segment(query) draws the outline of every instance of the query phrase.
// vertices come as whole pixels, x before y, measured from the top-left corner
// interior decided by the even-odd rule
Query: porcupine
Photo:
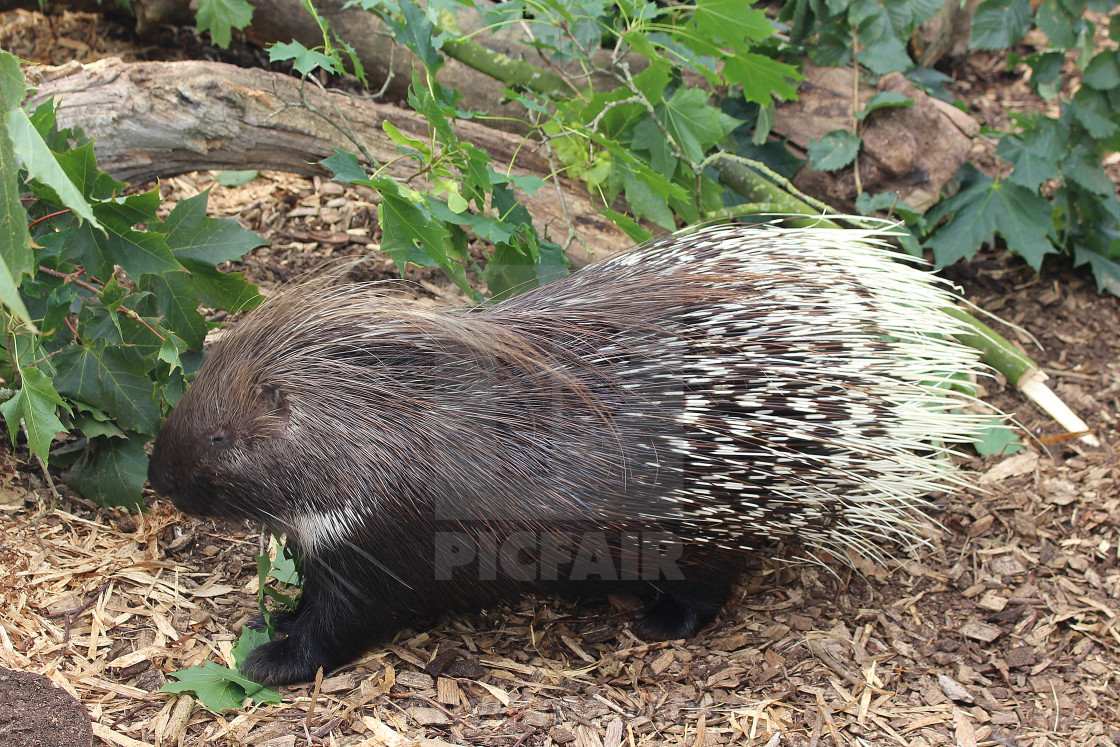
[[[875,231],[716,226],[658,240],[506,301],[476,309],[427,309],[387,299],[368,285],[305,284],[251,312],[218,342],[156,439],[148,473],[153,488],[190,514],[258,519],[302,551],[304,587],[296,609],[276,619],[283,638],[257,647],[241,668],[255,679],[272,683],[298,682],[346,663],[400,628],[452,611],[477,609],[519,592],[594,582],[658,592],[635,626],[646,638],[688,637],[713,620],[725,602],[743,556],[775,540],[789,540],[818,555],[883,557],[892,545],[920,544],[928,495],[963,481],[947,457],[954,444],[970,440],[979,426],[947,381],[977,368],[976,354],[950,338],[961,324],[943,311],[952,295],[933,278],[895,257]]]

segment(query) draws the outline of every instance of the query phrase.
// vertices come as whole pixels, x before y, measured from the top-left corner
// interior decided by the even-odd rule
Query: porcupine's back
[[[944,312],[952,296],[938,281],[879,244],[883,237],[844,230],[728,226],[665,239],[591,267],[573,277],[482,312],[514,328],[549,331],[563,318],[564,342],[616,385],[655,407],[646,417],[672,420],[651,442],[638,442],[630,452],[631,462],[660,463],[659,482],[673,489],[660,497],[675,507],[683,533],[719,547],[753,549],[760,539],[787,538],[846,560],[851,553],[883,559],[891,542],[910,547],[928,535],[924,496],[964,482],[947,457],[953,446],[973,440],[980,418],[960,411],[966,398],[945,385],[978,368],[977,354],[949,338],[962,324]]]
[[[884,540],[911,544],[922,531],[921,496],[956,480],[944,451],[976,430],[974,418],[953,412],[959,397],[936,385],[975,366],[974,354],[945,338],[959,324],[939,310],[950,301],[943,289],[862,234],[849,230],[718,227],[663,240],[585,269],[571,277],[479,311],[430,310],[386,300],[366,286],[297,287],[251,315],[223,338],[170,419],[152,457],[169,477],[157,488],[194,513],[248,515],[289,533],[309,552],[347,542],[354,532],[395,537],[403,522],[478,521],[537,527],[566,522],[613,526],[664,526],[710,546],[751,549],[762,539],[792,537],[812,549],[880,555]],[[206,434],[227,434],[215,447]]]

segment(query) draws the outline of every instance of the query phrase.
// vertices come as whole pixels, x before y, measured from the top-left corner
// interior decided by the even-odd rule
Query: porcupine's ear
[[[257,435],[272,435],[287,427],[290,417],[290,407],[287,394],[280,386],[265,383],[258,387],[252,420],[256,425]]]

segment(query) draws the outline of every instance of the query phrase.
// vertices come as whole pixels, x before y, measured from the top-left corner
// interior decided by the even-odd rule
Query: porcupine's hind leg
[[[653,584],[660,592],[660,596],[648,604],[638,613],[639,617],[633,631],[644,640],[668,640],[692,637],[713,620],[727,601],[738,570],[738,563],[731,559],[720,557],[701,556],[682,560],[683,579],[667,580]]]

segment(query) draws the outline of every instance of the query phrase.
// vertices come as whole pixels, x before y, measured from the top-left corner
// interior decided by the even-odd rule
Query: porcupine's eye
[[[208,435],[209,445],[215,449],[225,449],[232,445],[233,441],[232,435],[228,428],[223,426],[214,429]]]

